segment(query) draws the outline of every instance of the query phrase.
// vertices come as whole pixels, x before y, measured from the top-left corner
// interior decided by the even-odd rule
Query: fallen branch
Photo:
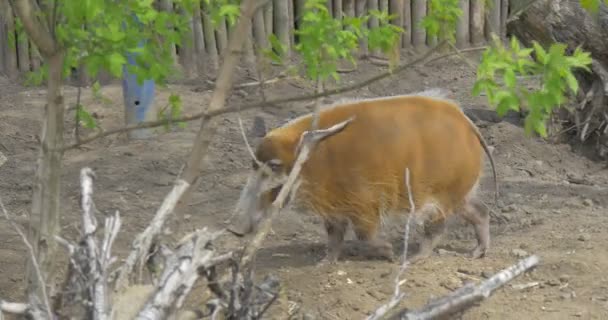
[[[121,226],[120,214],[116,212],[114,216],[105,217],[104,226],[104,235],[101,241],[97,240],[96,233],[98,229],[98,224],[95,214],[95,206],[92,198],[93,192],[93,183],[95,175],[91,168],[85,167],[80,172],[82,220],[83,233],[81,241],[75,245],[60,237],[55,237],[58,242],[67,248],[70,255],[70,268],[66,279],[65,298],[70,303],[82,302],[88,319],[101,320],[110,319],[110,309],[107,286],[109,267],[115,261],[111,254],[112,246]]]
[[[199,277],[199,268],[206,269],[230,258],[231,254],[225,255],[218,259],[215,255],[215,251],[209,248],[209,244],[221,234],[221,232],[210,233],[207,228],[203,228],[188,235],[181,240],[174,253],[170,254],[166,259],[164,268],[155,292],[146,303],[135,319],[144,320],[166,319],[172,312],[181,308],[186,297]]]
[[[356,90],[367,86],[388,77],[404,71],[426,60],[429,56],[440,48],[444,42],[430,49],[418,58],[395,68],[391,71],[382,73],[355,84],[325,91],[318,93],[265,101],[261,101],[237,106],[205,111],[189,116],[182,117],[170,120],[173,122],[187,122],[202,119],[209,119],[226,114],[274,105],[275,106],[287,103],[313,100],[318,98],[336,95]],[[163,126],[169,123],[168,119],[160,120],[144,122],[123,127],[100,132],[87,137],[82,138],[79,142],[65,146],[62,150],[67,151],[101,138],[144,128],[151,128]],[[427,64],[454,55],[454,53],[450,53],[430,60]],[[467,52],[467,50],[461,50],[461,52]],[[476,50],[481,50],[481,48],[476,48]]]
[[[115,282],[114,289],[117,291],[122,289],[128,285],[129,280],[128,278],[132,273],[138,261],[140,269],[138,280],[141,281],[143,266],[154,241],[162,231],[162,228],[172,212],[179,199],[189,186],[187,182],[179,178],[170,193],[165,198],[152,221],[145,230],[136,237],[132,245],[132,249],[125,262],[116,272],[112,278]]]
[[[461,312],[471,307],[477,302],[481,301],[489,297],[497,290],[524,272],[536,266],[539,262],[539,257],[534,255],[521,260],[516,264],[499,272],[487,280],[476,286],[473,284],[466,285],[446,296],[433,301],[418,310],[410,311],[404,309],[389,319],[425,320],[430,319],[436,319]]]

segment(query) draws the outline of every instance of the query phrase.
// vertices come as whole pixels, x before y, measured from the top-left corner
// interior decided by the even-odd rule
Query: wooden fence
[[[438,38],[427,35],[419,23],[427,15],[428,7],[427,0],[326,0],[333,17],[360,15],[367,10],[376,9],[398,15],[393,23],[403,27],[405,31],[402,35],[401,46],[405,49],[419,49],[437,44]],[[204,3],[193,15],[191,32],[188,36],[192,45],[182,48],[173,48],[175,62],[181,64],[187,76],[202,70],[209,70],[209,66],[216,68],[221,57],[226,49],[228,37],[231,31],[226,21],[221,21],[218,26],[214,27],[208,14],[208,9]],[[463,13],[456,27],[456,45],[461,48],[480,45],[490,39],[490,34],[494,32],[504,36],[509,4],[509,0],[459,0]],[[271,0],[257,12],[252,20],[252,36],[247,45],[249,58],[255,47],[266,47],[268,43],[268,35],[272,33],[282,42],[291,48],[297,40],[293,30],[298,28],[300,24],[299,18],[306,0]],[[14,78],[28,71],[33,71],[39,69],[41,59],[36,47],[26,39],[19,39],[17,35],[9,38],[9,33],[14,31],[15,18],[7,0],[0,0],[0,73]],[[157,0],[158,9],[171,11],[173,7],[171,0]],[[361,53],[367,54],[367,45],[363,41],[360,45]],[[369,23],[370,28],[378,24],[377,19],[371,19]],[[7,45],[10,38],[16,42],[14,46]],[[485,8],[487,2],[492,5]]]

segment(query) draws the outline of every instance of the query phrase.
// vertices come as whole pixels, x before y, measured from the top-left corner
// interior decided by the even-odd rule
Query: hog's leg
[[[328,239],[327,242],[327,251],[326,256],[321,263],[328,263],[333,264],[337,261],[341,253],[345,235],[348,225],[348,221],[343,218],[324,218],[324,224],[327,234]]]
[[[490,244],[490,218],[489,209],[480,199],[474,198],[470,198],[464,206],[463,210],[460,210],[461,216],[474,227],[477,240],[477,246],[471,251],[470,256],[472,258],[481,258],[485,256]]]
[[[429,257],[433,252],[434,249],[441,239],[446,229],[446,223],[444,217],[440,215],[442,213],[436,212],[436,216],[429,219],[424,222],[423,228],[424,232],[422,237],[419,243],[419,251],[408,259],[410,263],[414,263],[422,260]]]
[[[389,261],[394,261],[394,257],[393,246],[389,241],[382,239],[377,236],[378,226],[378,220],[373,217],[366,217],[367,219],[350,218],[353,224],[355,234],[358,240],[365,241],[370,248],[374,250],[376,255]]]

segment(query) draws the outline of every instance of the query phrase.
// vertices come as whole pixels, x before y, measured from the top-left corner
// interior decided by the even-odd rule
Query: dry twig
[[[400,288],[404,281],[401,280],[401,277],[408,265],[407,256],[408,249],[409,235],[415,212],[416,211],[411,190],[409,167],[405,169],[405,184],[408,195],[408,199],[410,207],[409,213],[404,233],[404,239],[403,260],[395,279],[395,284],[394,293],[389,302],[379,308],[371,315],[366,320],[376,320],[381,319],[387,315],[389,311],[395,307],[405,296],[405,293],[401,292]]]
[[[28,250],[32,264],[35,270],[34,270],[41,287],[42,296],[44,301],[38,301],[36,295],[29,295],[32,300],[27,306],[26,311],[35,319],[53,319],[52,311],[48,294],[46,288],[46,283],[43,276],[33,247],[20,227],[12,220],[7,211],[2,200],[0,198],[0,207],[5,217],[22,239]],[[22,305],[14,304],[9,304],[8,307],[22,307]],[[2,306],[5,307],[7,302],[2,302]],[[41,302],[45,310],[41,310]],[[19,310],[22,308],[11,308],[14,310]]]

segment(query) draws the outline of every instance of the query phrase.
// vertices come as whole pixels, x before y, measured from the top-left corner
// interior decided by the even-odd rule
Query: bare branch
[[[221,232],[211,233],[207,231],[206,227],[185,237],[180,243],[174,254],[170,255],[165,262],[165,266],[155,293],[150,298],[135,319],[142,320],[165,319],[175,310],[179,309],[183,303],[184,299],[189,293],[199,276],[198,268],[207,268],[214,264],[223,261],[220,259],[214,259],[214,251],[208,248],[208,244],[218,236],[222,233]]]
[[[10,217],[5,207],[3,202],[0,197],[0,207],[4,215],[7,220],[19,235],[22,239],[27,248],[30,255],[31,262],[34,268],[35,273],[40,284],[44,306],[47,319],[53,319],[52,312],[50,305],[50,301],[47,292],[46,287],[46,283],[43,276],[32,245],[27,238],[27,237],[21,229]],[[31,313],[42,314],[43,310],[38,310],[38,301],[30,301]],[[30,295],[30,299],[38,300],[35,295]]]
[[[187,122],[197,120],[203,118],[207,120],[225,114],[268,106],[276,106],[288,103],[312,100],[323,97],[331,96],[348,92],[363,88],[371,84],[393,75],[397,74],[423,62],[433,53],[443,46],[444,41],[438,45],[430,49],[419,57],[388,72],[385,72],[362,81],[351,85],[329,90],[322,92],[266,101],[262,101],[231,107],[227,107],[215,110],[204,111],[196,114],[170,120],[174,122]],[[65,151],[76,148],[82,145],[98,139],[116,134],[123,133],[144,128],[150,128],[162,126],[167,124],[169,120],[159,120],[153,121],[143,122],[119,128],[103,131],[81,139],[81,141],[70,145],[66,145],[63,149]],[[440,60],[455,54],[456,53],[450,53],[433,59],[426,63]],[[477,50],[485,49],[485,47],[473,48]],[[459,52],[463,52],[474,51],[465,49]]]
[[[116,277],[115,290],[119,290],[128,285],[128,278],[139,261],[141,269],[145,263],[146,258],[154,241],[160,233],[164,224],[174,209],[179,199],[189,186],[187,182],[179,178],[170,193],[165,198],[149,226],[134,239],[132,246],[132,250],[123,265],[117,271]],[[141,281],[141,270],[139,277]]]
[[[495,291],[503,286],[524,272],[536,266],[539,262],[539,257],[534,255],[521,260],[516,264],[499,272],[487,280],[476,286],[472,284],[463,287],[444,297],[438,299],[426,305],[419,310],[411,311],[404,310],[390,318],[392,319],[423,320],[430,319],[437,319],[448,315],[452,315],[470,308],[474,303],[488,298]]]

